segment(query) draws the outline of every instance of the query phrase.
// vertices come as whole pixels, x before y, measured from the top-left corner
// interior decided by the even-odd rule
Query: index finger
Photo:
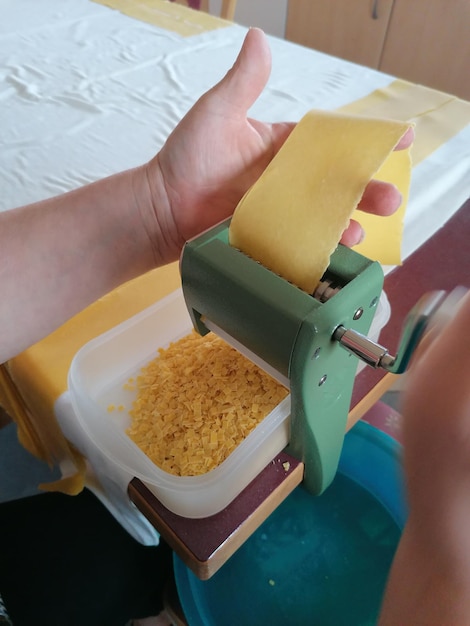
[[[414,132],[414,128],[410,126],[405,133],[401,138],[398,143],[395,147],[394,150],[401,150],[410,147],[414,140],[415,135]]]

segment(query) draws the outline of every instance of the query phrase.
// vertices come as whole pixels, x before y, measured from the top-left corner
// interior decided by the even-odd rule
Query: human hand
[[[408,518],[390,573],[379,622],[380,626],[445,624],[450,625],[470,624],[470,536],[468,525],[470,514],[470,393],[468,364],[470,360],[470,293],[461,300],[457,311],[451,311],[452,319],[441,330],[431,331],[420,345],[408,374],[402,409],[403,420],[404,466],[407,490]]]
[[[461,301],[454,300],[445,325],[432,330],[423,339],[407,375],[402,411],[404,427],[405,456],[411,511],[431,523],[434,516],[450,515],[452,500],[453,505],[460,508],[467,500],[470,487],[470,393],[468,364],[470,360],[470,292],[463,296],[460,290]],[[433,526],[438,532],[442,532],[442,522]],[[438,506],[441,498],[445,500],[445,506]],[[469,521],[465,518],[465,530]]]
[[[147,166],[147,176],[152,197],[152,204],[160,230],[158,257],[161,263],[175,259],[185,241],[232,214],[239,201],[251,185],[256,181],[280,148],[294,127],[294,123],[264,123],[247,117],[247,112],[266,86],[271,70],[271,57],[268,43],[262,31],[252,28],[247,35],[240,53],[233,67],[221,81],[198,101],[175,129],[160,152]],[[376,214],[391,215],[401,203],[400,193],[391,185],[373,180],[367,187],[359,208]],[[360,225],[352,220],[342,239],[342,244],[353,245],[359,242],[363,235]],[[412,142],[413,134],[408,132],[397,147],[404,148]]]

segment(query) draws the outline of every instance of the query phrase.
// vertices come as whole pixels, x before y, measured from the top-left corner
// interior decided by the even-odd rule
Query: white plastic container
[[[130,480],[134,477],[140,478],[167,508],[180,515],[193,518],[204,517],[214,514],[225,508],[288,443],[288,418],[290,414],[290,398],[285,398],[231,454],[221,465],[204,475],[188,477],[173,476],[157,467],[125,433],[131,421],[128,413],[136,393],[123,388],[130,377],[136,377],[141,367],[157,356],[157,349],[188,334],[193,328],[180,289],[134,317],[88,343],[74,356],[69,373],[69,390],[74,411],[82,427],[104,454],[128,474]],[[124,410],[109,412],[108,407],[124,405]]]
[[[191,518],[207,517],[225,508],[288,443],[290,408],[290,396],[283,400],[218,467],[204,475],[189,477],[174,476],[158,468],[125,433],[131,421],[129,414],[136,392],[125,389],[125,384],[131,377],[136,378],[141,367],[156,357],[158,348],[165,347],[189,333],[193,327],[180,289],[144,311],[86,344],[75,356],[70,367],[68,382],[73,409],[83,429],[99,448],[103,454],[128,475],[129,482],[134,477],[141,479],[163,504],[174,513]],[[375,338],[388,319],[389,312],[388,303],[381,300],[370,335]],[[110,405],[123,406],[124,410],[108,411]]]

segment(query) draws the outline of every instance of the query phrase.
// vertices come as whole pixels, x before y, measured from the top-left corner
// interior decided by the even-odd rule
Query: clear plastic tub
[[[280,403],[246,439],[216,468],[204,475],[188,477],[173,476],[157,467],[126,434],[130,421],[129,412],[136,394],[124,387],[130,377],[136,377],[141,367],[156,357],[158,348],[165,347],[189,333],[193,327],[180,289],[144,311],[86,344],[75,356],[70,367],[68,382],[71,399],[75,414],[82,427],[104,455],[131,479],[138,476],[165,506],[176,514],[192,518],[208,517],[225,508],[288,443],[290,408],[290,396]],[[375,336],[388,319],[389,310],[382,299],[370,335]],[[124,406],[122,411],[108,411],[109,405]]]
[[[69,373],[69,387],[73,408],[82,427],[104,454],[129,475],[129,480],[139,477],[167,508],[180,515],[193,518],[204,517],[214,514],[225,508],[288,443],[288,420],[290,413],[290,397],[279,404],[247,438],[218,467],[204,475],[188,477],[173,476],[157,467],[125,433],[130,423],[129,411],[136,393],[123,388],[130,377],[136,377],[141,367],[156,357],[158,347],[164,347],[189,333],[193,327],[180,289],[141,313],[88,343],[74,356]],[[111,404],[117,406],[122,405],[125,410],[108,412]]]

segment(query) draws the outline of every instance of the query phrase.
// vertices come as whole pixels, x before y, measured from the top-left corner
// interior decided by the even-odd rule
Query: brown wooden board
[[[198,519],[192,519],[180,516],[168,510],[139,479],[133,478],[128,489],[130,498],[161,534],[178,555],[197,576],[204,580],[212,576],[241,545],[302,480],[303,474],[303,464],[283,451],[222,511],[209,517]]]

